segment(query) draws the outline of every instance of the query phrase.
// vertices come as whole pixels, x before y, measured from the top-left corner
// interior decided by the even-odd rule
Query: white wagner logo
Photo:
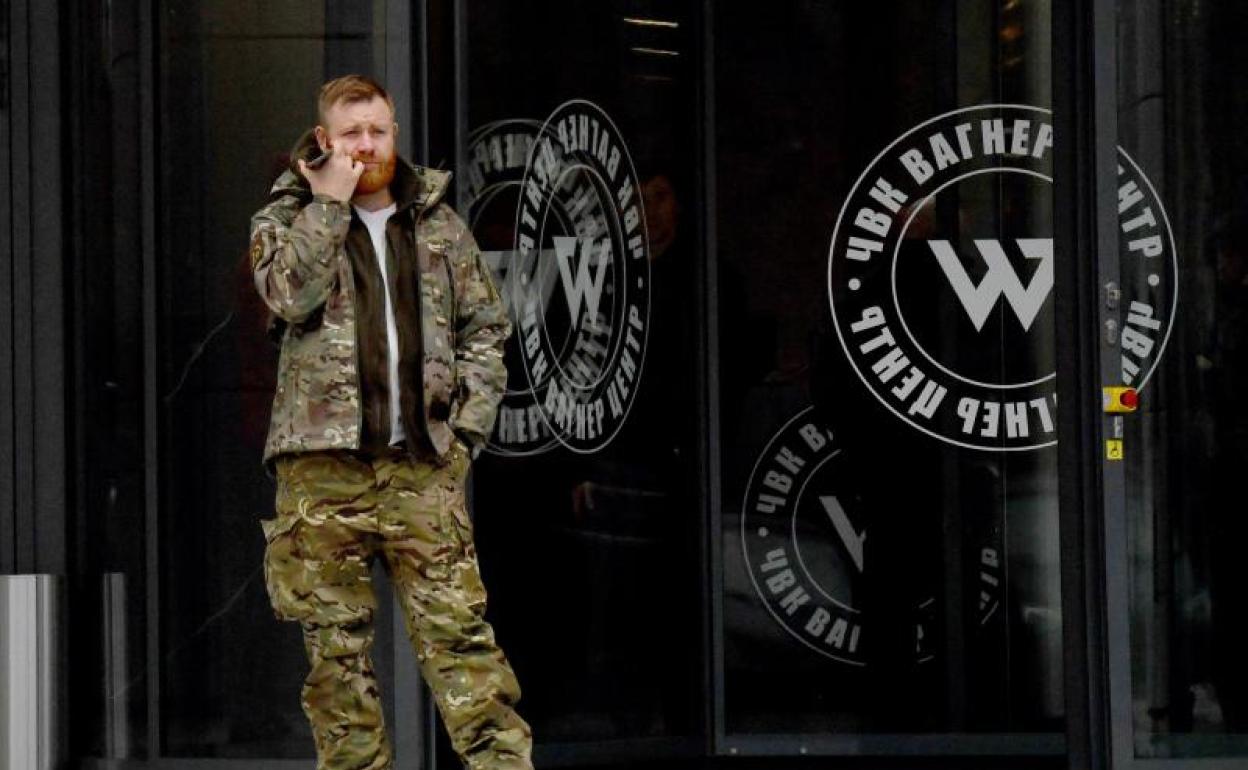
[[[1056,441],[1055,351],[1053,345],[1052,128],[1048,110],[1024,105],[984,105],[953,111],[917,126],[882,151],[856,181],[838,217],[829,253],[829,297],[838,337],[857,374],[881,403],[910,425],[942,441],[968,448],[998,451],[1031,450]],[[1120,149],[1119,200],[1123,274],[1122,294],[1127,317],[1120,336],[1123,383],[1143,388],[1165,346],[1174,315],[1177,279],[1173,240],[1161,201],[1135,163]]]
[[[619,130],[604,111],[590,102],[575,99],[560,106],[534,134],[518,193],[510,274],[510,303],[521,361],[533,400],[530,413],[539,416],[547,433],[573,452],[592,453],[606,446],[624,424],[638,389],[649,328],[649,246],[638,178]]]
[[[813,420],[813,409],[808,407],[783,426],[765,447],[749,478],[741,515],[741,538],[743,555],[754,589],[771,616],[796,640],[828,658],[854,666],[865,666],[881,644],[879,626],[888,625],[898,632],[910,635],[904,642],[912,647],[915,662],[926,662],[934,656],[931,633],[936,600],[929,594],[905,607],[880,607],[877,600],[874,615],[863,610],[871,581],[896,580],[871,561],[868,549],[873,522],[861,503],[844,494],[842,449],[836,445],[833,431]],[[884,613],[901,613],[902,621],[885,624],[871,622]],[[917,591],[932,583],[913,575]]]
[[[979,285],[974,284],[949,241],[945,240],[930,240],[928,244],[961,302],[976,330],[981,331],[1000,298],[1004,296],[1025,330],[1029,330],[1053,286],[1054,277],[1052,261],[1053,253],[1053,239],[1020,238],[1015,240],[1024,258],[1041,261],[1028,286],[1024,287],[1017,273],[1012,266],[1001,243],[994,239],[977,239],[974,243],[987,268]]]
[[[581,318],[597,318],[607,269],[610,263],[610,243],[606,241],[601,242],[597,255],[593,253],[595,245],[592,240],[569,237],[554,237],[553,241],[559,269],[559,273],[571,316]],[[578,264],[575,269],[569,266],[570,261]],[[587,312],[582,314],[582,301]],[[590,267],[591,263],[596,264],[595,268]]]

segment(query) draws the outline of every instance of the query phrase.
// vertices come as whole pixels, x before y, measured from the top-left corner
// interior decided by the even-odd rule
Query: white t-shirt
[[[397,329],[389,288],[386,263],[387,243],[385,230],[387,220],[396,210],[396,203],[385,208],[372,212],[353,206],[354,211],[368,229],[385,288],[385,304],[389,384],[389,406],[391,427],[390,444],[396,444],[406,438],[401,422],[400,390],[398,367],[399,351]]]

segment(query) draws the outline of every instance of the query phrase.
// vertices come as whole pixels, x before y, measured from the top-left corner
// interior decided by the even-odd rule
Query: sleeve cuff
[[[316,194],[305,211],[312,216],[316,224],[328,229],[331,234],[340,239],[345,238],[346,230],[352,215],[350,205],[326,195],[322,194]]]

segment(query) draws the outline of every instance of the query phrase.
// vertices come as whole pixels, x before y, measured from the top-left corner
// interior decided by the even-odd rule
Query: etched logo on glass
[[[837,336],[855,372],[877,400],[896,416],[923,433],[956,446],[989,451],[1028,451],[1056,443],[1056,372],[1058,353],[1054,346],[1054,243],[1052,235],[1052,126],[1049,110],[1025,105],[984,105],[955,110],[920,124],[892,142],[867,167],[852,188],[838,216],[829,250],[828,293]],[[1117,341],[1122,351],[1121,383],[1143,389],[1166,345],[1177,299],[1177,265],[1172,234],[1160,198],[1134,161],[1120,150],[1117,184],[1125,318]]]

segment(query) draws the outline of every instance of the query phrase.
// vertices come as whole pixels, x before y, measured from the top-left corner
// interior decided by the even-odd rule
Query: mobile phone
[[[328,152],[324,152],[310,161],[305,162],[308,169],[316,169],[321,167],[328,160],[332,153],[332,149]]]

